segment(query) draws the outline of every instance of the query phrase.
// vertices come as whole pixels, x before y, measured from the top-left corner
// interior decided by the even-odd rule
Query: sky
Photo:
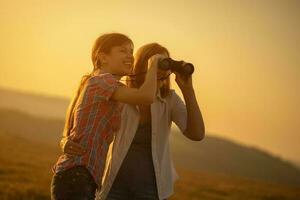
[[[208,134],[225,137],[246,145],[253,146],[269,151],[284,159],[289,159],[300,163],[300,150],[299,146],[300,136],[300,93],[300,1],[285,0],[226,0],[142,1],[120,1],[112,0],[108,1],[44,0],[8,1],[0,0],[0,86],[3,87],[36,93],[71,98],[74,94],[81,76],[91,71],[92,67],[90,56],[93,43],[100,34],[111,32],[120,32],[126,34],[134,41],[135,51],[143,44],[157,42],[169,49],[172,59],[189,61],[194,64],[193,84]],[[172,75],[172,86],[181,95]]]

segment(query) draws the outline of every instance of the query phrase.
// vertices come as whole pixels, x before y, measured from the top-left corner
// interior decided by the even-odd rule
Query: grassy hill
[[[175,195],[170,198],[170,200],[300,200],[300,188],[279,184],[274,184],[263,181],[222,174],[197,171],[198,172],[190,171],[183,169],[179,168],[179,172],[181,179],[176,183],[175,188]]]
[[[280,200],[289,199],[300,199],[300,186],[297,181],[299,178],[299,170],[290,163],[258,149],[246,147],[224,139],[210,136],[208,136],[201,142],[192,142],[187,140],[179,133],[174,132],[171,142],[173,158],[179,173],[180,178],[175,187],[175,194],[170,200],[199,199],[209,200],[218,199],[249,199],[253,200],[264,199]],[[32,116],[19,111],[3,109],[0,110],[0,199],[42,199],[49,199],[49,189],[51,178],[51,168],[60,153],[58,143],[63,125],[63,121]]]
[[[0,200],[42,200],[50,199],[49,194],[49,188],[51,180],[51,168],[59,153],[57,145],[47,145],[32,141],[11,133],[0,131],[0,143],[1,147],[0,154]],[[221,174],[198,171],[191,171],[181,168],[177,168],[181,179],[175,184],[175,193],[170,200],[231,200],[296,200],[300,198],[300,188],[277,184],[272,184],[261,181]]]
[[[60,135],[63,129],[63,121],[54,119],[48,119],[44,117],[39,117],[30,115],[26,113],[20,111],[8,109],[0,109],[0,130],[15,134],[31,141],[33,141],[50,144],[52,145],[58,143],[59,139],[60,139]]]
[[[56,159],[59,152],[57,146],[48,145],[32,141],[25,138],[9,132],[0,131],[0,143],[1,147],[0,152],[0,200],[37,200],[50,199],[49,194],[49,189],[51,174],[51,166]]]

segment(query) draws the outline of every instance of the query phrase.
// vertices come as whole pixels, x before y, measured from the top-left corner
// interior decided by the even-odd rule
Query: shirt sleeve
[[[172,90],[171,103],[171,119],[178,127],[180,129],[183,134],[186,129],[187,123],[187,111],[186,106],[182,100],[177,94],[174,90]]]
[[[104,100],[108,101],[116,89],[121,85],[119,81],[113,75],[109,73],[105,73],[98,76],[94,76],[90,78],[87,82],[87,84],[86,89],[89,94],[89,96],[93,96],[98,100]]]

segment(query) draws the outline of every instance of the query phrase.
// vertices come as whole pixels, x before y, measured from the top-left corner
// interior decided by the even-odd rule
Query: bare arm
[[[139,88],[120,87],[116,89],[116,90],[111,97],[111,99],[125,103],[137,105],[138,104],[149,104],[153,103],[155,97],[157,86],[157,64],[158,60],[163,56],[160,55],[154,55],[149,59],[148,64],[149,68],[144,81],[143,85]]]
[[[176,81],[181,90],[184,97],[185,102],[187,111],[187,124],[186,129],[183,134],[187,137],[192,140],[198,141],[202,140],[205,136],[205,127],[202,115],[198,104],[194,90],[192,83],[192,76],[186,78],[179,75],[181,74],[175,73],[176,75]]]
[[[157,83],[157,64],[158,60],[163,56],[161,55],[153,55],[148,61],[148,66],[149,68],[145,78],[145,82],[143,84],[140,88],[118,87],[113,93],[110,99],[126,103],[133,104],[150,104],[154,101],[155,93],[156,95]],[[76,143],[69,139],[66,136],[62,138],[60,142],[60,146],[63,152],[70,155],[81,155],[85,153],[85,149],[80,145]]]

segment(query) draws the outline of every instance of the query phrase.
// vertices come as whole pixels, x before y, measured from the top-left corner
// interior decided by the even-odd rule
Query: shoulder
[[[110,73],[102,73],[104,74],[95,75],[91,76],[88,81],[88,82],[95,83],[102,82],[106,82],[110,83],[113,82],[117,82],[118,80]]]
[[[171,106],[172,107],[183,104],[184,102],[183,100],[174,89],[171,89],[169,94],[168,96],[168,100],[167,100]]]
[[[87,85],[92,85],[105,86],[109,86],[124,85],[123,83],[119,82],[119,80],[114,76],[110,73],[102,73],[104,74],[95,75],[90,77],[87,81]]]

